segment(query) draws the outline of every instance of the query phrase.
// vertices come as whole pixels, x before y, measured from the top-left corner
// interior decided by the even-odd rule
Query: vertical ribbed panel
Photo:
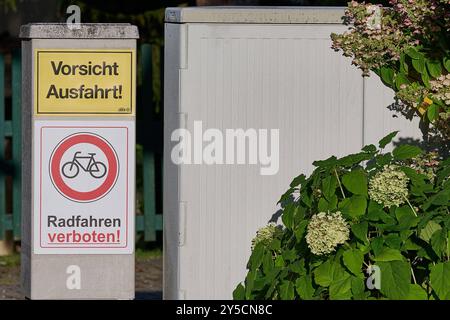
[[[413,143],[421,140],[422,135],[418,128],[419,124],[419,118],[415,117],[411,120],[409,120],[399,113],[391,110],[388,107],[393,103],[394,91],[387,87],[379,80],[378,76],[372,73],[370,77],[364,79],[364,136],[365,144],[375,144],[384,136],[393,131],[400,131],[394,142],[402,142]],[[393,145],[386,146],[386,151],[392,150]]]
[[[228,129],[280,129],[280,167],[277,175],[260,176],[259,165],[179,165],[179,184],[165,187],[165,191],[178,187],[179,199],[170,196],[170,201],[184,201],[186,205],[184,245],[179,248],[179,290],[184,290],[186,299],[230,299],[235,286],[245,277],[251,242],[257,229],[266,224],[279,209],[276,203],[293,178],[301,173],[311,173],[313,161],[335,155],[340,156],[360,150],[364,143],[379,139],[391,125],[384,125],[385,116],[374,117],[374,105],[387,105],[391,101],[383,94],[374,93],[369,100],[364,98],[364,81],[359,70],[351,66],[350,60],[331,50],[330,33],[344,31],[345,27],[338,25],[254,25],[188,24],[187,51],[187,68],[180,71],[179,83],[171,84],[181,92],[179,106],[165,104],[165,113],[185,112],[187,116],[186,126],[192,133],[195,120],[203,121],[203,131],[209,128]],[[174,239],[165,243],[167,252],[177,243]],[[370,112],[363,112],[364,105],[370,106]],[[171,215],[164,217],[165,221],[176,218]],[[171,153],[166,150],[166,162]],[[370,82],[365,89],[367,95],[369,90]],[[368,127],[364,123],[364,119],[370,122]]]

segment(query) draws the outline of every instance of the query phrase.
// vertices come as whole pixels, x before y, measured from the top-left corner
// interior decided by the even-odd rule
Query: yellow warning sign
[[[35,115],[121,115],[135,115],[135,51],[130,49],[105,50],[43,49],[35,49],[35,93],[34,104]]]

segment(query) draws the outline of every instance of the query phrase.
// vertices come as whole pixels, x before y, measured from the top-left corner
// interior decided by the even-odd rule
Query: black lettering
[[[63,65],[61,71],[62,74],[65,75],[70,75],[71,73],[73,74],[75,73],[72,73],[72,68],[68,65]]]
[[[79,91],[77,88],[72,88],[70,89],[70,93],[69,97],[72,99],[74,99],[78,98],[79,94],[78,90]]]
[[[53,61],[51,61],[51,66],[52,64],[53,71],[55,75],[59,75],[61,69],[62,63],[62,61],[59,61],[58,67],[55,66],[55,62]]]
[[[75,65],[63,64],[63,61],[58,61],[58,64],[54,61],[50,61],[54,75],[80,75],[85,76],[94,75],[98,76],[105,75],[119,75],[117,62],[109,64],[104,61],[100,64],[94,64],[94,66],[90,60],[88,64]]]
[[[104,66],[103,64],[103,69],[102,71],[102,66],[100,65],[94,65],[92,68],[92,74],[97,75],[104,75]]]
[[[56,100],[57,99],[59,98],[57,90],[55,85],[51,84],[48,93],[46,97],[48,100],[51,96],[55,96]]]
[[[48,227],[57,227],[56,220],[57,222],[57,217],[55,216],[49,215],[48,218]]]
[[[87,75],[88,71],[88,67],[85,65],[81,65],[79,69],[79,74],[82,75]]]

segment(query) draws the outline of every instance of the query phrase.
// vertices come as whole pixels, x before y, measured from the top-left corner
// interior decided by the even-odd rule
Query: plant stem
[[[407,198],[408,197],[404,197],[404,198],[408,204],[412,211],[415,216],[417,217],[417,214],[413,207]]]
[[[344,246],[348,247],[351,251],[352,249],[352,248],[347,241],[345,243],[344,241]]]
[[[414,283],[414,284],[418,284],[417,283],[414,272],[412,266],[411,268],[412,275]]]
[[[344,191],[339,178],[338,174],[336,170],[336,168],[334,168],[334,171],[339,185],[342,195],[344,199],[346,198],[345,195]]]

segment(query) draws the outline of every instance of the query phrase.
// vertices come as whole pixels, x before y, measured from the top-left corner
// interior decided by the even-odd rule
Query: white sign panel
[[[34,235],[34,254],[131,254],[134,249],[133,237],[134,227],[134,136],[134,121],[34,121],[34,174],[33,189]]]

